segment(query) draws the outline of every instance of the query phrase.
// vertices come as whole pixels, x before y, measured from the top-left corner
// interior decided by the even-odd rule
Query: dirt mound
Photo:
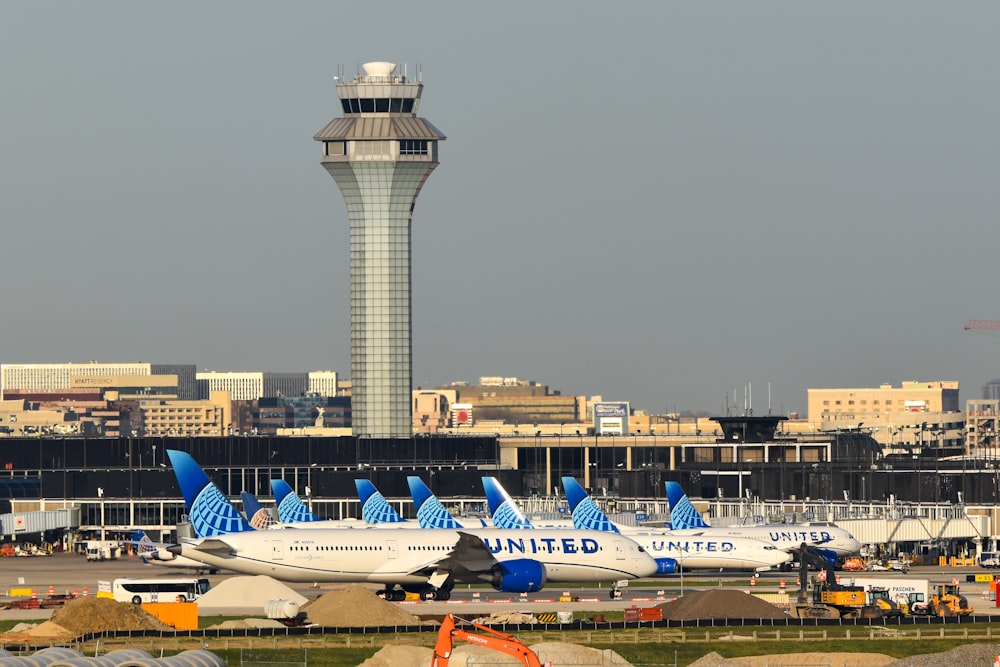
[[[75,636],[91,632],[110,630],[158,630],[173,631],[173,628],[163,623],[137,605],[116,601],[106,598],[87,597],[71,600],[52,614],[51,621],[56,624],[65,628]]]
[[[31,628],[25,630],[25,633],[33,637],[43,638],[62,639],[68,640],[73,638],[73,633],[69,630],[62,626],[49,620],[38,624]]]
[[[717,653],[713,652],[690,664],[690,667],[796,667],[802,665],[821,665],[825,667],[885,667],[895,664],[892,657],[882,654],[852,653],[797,653],[750,656],[726,659]],[[930,664],[921,661],[920,665]]]
[[[776,619],[788,617],[785,613],[773,605],[741,591],[720,589],[711,589],[686,595],[680,598],[658,605],[662,609],[663,619],[674,620],[720,619],[728,618],[735,619]]]
[[[609,649],[601,650],[578,645],[549,642],[531,646],[543,664],[551,660],[553,665],[614,665],[614,667],[632,667],[620,655]],[[429,647],[397,646],[385,646],[358,667],[424,667],[430,663],[433,651]],[[457,643],[450,659],[450,666],[455,667],[468,667],[487,664],[507,665],[519,665],[524,664],[516,658],[478,645]]]
[[[423,622],[417,617],[403,610],[395,604],[381,599],[372,590],[360,585],[354,585],[339,589],[333,589],[300,607],[307,615],[307,621],[323,627],[364,627],[414,625],[419,625]]]

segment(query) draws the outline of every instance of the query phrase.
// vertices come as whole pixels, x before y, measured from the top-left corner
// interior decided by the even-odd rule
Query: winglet
[[[185,501],[190,521],[197,537],[217,536],[237,532],[245,532],[253,529],[198,465],[191,456],[178,450],[166,450]]]
[[[245,491],[240,494],[245,514],[250,524],[257,529],[265,529],[277,523],[272,515],[259,501],[254,495]]]
[[[283,479],[271,479],[271,486],[272,492],[275,498],[279,521],[284,524],[306,522],[321,521],[322,519],[314,514],[309,508]]]
[[[665,486],[671,517],[671,529],[675,530],[697,528],[705,528],[709,526],[689,500],[679,483],[671,481],[666,481]]]
[[[495,477],[481,477],[489,510],[493,520],[493,525],[498,528],[511,529],[534,529],[532,522],[527,518]]]
[[[369,524],[396,523],[405,521],[368,479],[356,479],[355,482],[362,508],[362,518]]]
[[[419,476],[408,476],[407,480],[414,503],[417,519],[421,528],[435,528],[458,529],[463,527],[450,513],[430,490]]]
[[[620,531],[583,488],[573,477],[563,476],[562,482],[571,513],[572,520],[575,528],[619,533]]]

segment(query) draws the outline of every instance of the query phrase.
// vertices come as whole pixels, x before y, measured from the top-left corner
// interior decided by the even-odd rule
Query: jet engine
[[[658,567],[657,574],[672,574],[678,572],[680,568],[678,566],[677,560],[672,558],[655,558]]]
[[[534,592],[543,588],[547,578],[547,573],[544,564],[530,559],[517,559],[496,563],[492,569],[490,583],[496,590],[507,592]]]

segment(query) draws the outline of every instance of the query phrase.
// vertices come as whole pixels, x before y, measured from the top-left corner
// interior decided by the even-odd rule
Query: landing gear
[[[450,599],[450,590],[436,589],[431,588],[420,591],[420,599],[424,601],[444,601]]]
[[[393,587],[386,587],[375,592],[377,596],[387,601],[394,602],[399,602],[404,601],[406,597],[406,593],[404,590]]]

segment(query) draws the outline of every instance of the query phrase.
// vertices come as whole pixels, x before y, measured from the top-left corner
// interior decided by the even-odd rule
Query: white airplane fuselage
[[[470,583],[490,580],[487,572],[493,559],[510,565],[521,558],[543,563],[546,581],[562,583],[607,581],[651,576],[657,572],[657,563],[635,542],[620,535],[590,531],[472,529],[398,530],[384,528],[367,530],[292,529],[242,532],[181,542],[181,555],[217,567],[246,574],[267,575],[279,580],[294,582],[373,582],[387,584],[418,584],[427,582],[429,574],[445,569],[452,573],[454,583]],[[487,547],[467,556],[455,552],[463,532],[473,536]]]
[[[639,530],[621,529],[623,534],[639,543],[647,553],[662,563],[671,559],[685,569],[716,569],[767,570],[791,561],[792,555],[760,540],[736,536],[709,536],[701,534],[682,534],[688,531]]]
[[[780,525],[770,526],[765,525],[695,528],[673,531],[677,535],[710,537],[716,539],[728,537],[754,539],[772,545],[780,550],[791,553],[798,549],[803,543],[840,556],[858,555],[861,545],[847,530],[833,526]]]

